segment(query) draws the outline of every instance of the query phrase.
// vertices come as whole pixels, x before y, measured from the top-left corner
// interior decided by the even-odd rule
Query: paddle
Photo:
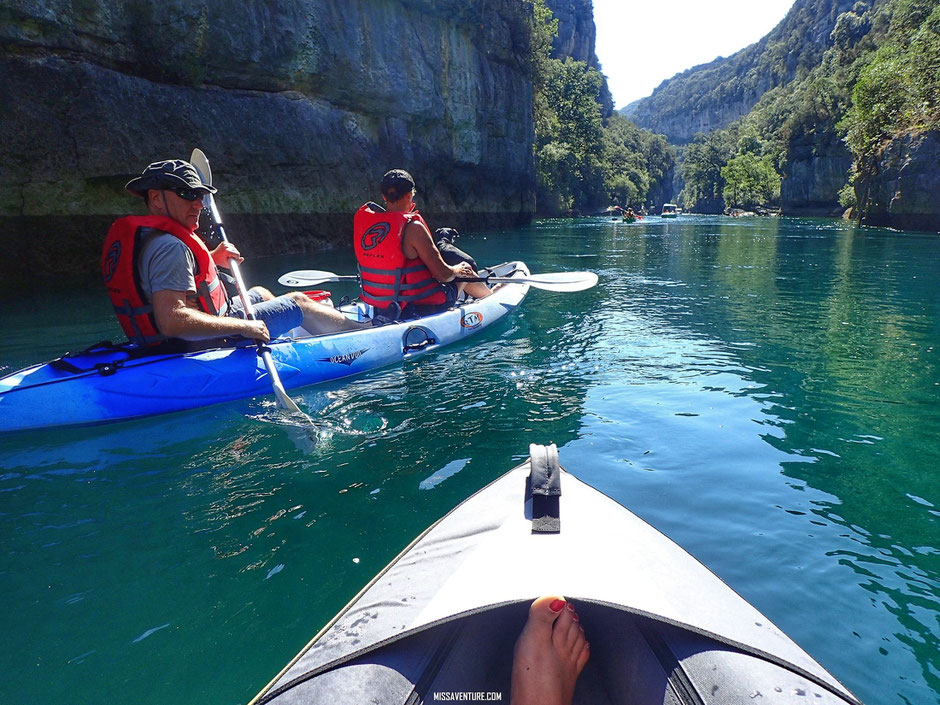
[[[259,357],[261,357],[270,379],[278,406],[285,410],[306,416],[296,403],[288,395],[280,379],[269,350],[260,339],[257,343]],[[243,304],[245,312],[249,319],[256,320],[254,312],[236,258],[229,258],[229,266],[235,278],[238,292]],[[190,161],[196,169],[204,183],[211,186],[212,182],[211,170],[206,155],[197,147],[192,153]],[[224,242],[230,242],[227,237],[216,205],[212,194],[208,194],[204,201],[207,205],[217,231]]]
[[[535,288],[559,292],[575,292],[591,288],[598,282],[598,276],[591,272],[562,272],[541,274],[518,277],[499,277],[495,276],[462,278],[453,280],[459,282],[484,282],[494,284],[527,284]],[[351,281],[359,279],[354,275],[338,275],[331,272],[316,270],[297,270],[283,274],[277,281],[287,287],[306,287],[330,281]]]
[[[291,287],[303,287],[321,283],[345,281],[359,281],[358,275],[338,275],[331,272],[319,270],[296,270],[283,275],[277,280],[281,285]]]

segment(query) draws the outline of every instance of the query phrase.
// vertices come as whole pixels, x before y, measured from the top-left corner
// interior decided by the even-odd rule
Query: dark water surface
[[[0,701],[60,704],[195,702],[226,705],[247,701],[379,570],[432,521],[526,456],[529,442],[556,442],[567,469],[624,504],[682,545],[773,620],[868,704],[940,702],[940,481],[940,286],[940,237],[852,227],[832,220],[687,218],[669,222],[655,218],[629,225],[604,219],[541,223],[525,229],[465,237],[460,243],[484,263],[523,258],[534,272],[590,269],[601,275],[598,287],[573,295],[533,290],[519,312],[472,342],[347,382],[298,390],[292,394],[323,428],[318,446],[303,449],[279,423],[268,398],[110,426],[0,436],[0,591],[3,601]],[[102,291],[0,299],[0,368],[5,372],[118,334]],[[352,272],[350,255],[256,260],[245,272],[253,282],[271,282],[285,270],[310,267]]]

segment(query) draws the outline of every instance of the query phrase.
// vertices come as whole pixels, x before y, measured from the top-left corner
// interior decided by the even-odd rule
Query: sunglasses
[[[182,199],[190,202],[202,199],[208,192],[187,188],[183,188],[179,189],[169,189]]]

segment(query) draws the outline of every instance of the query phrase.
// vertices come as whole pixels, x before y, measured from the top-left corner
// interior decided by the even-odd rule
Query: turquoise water
[[[530,442],[556,442],[566,468],[624,504],[689,550],[775,622],[868,704],[940,702],[940,509],[940,366],[940,237],[865,229],[830,220],[689,218],[628,224],[606,219],[549,222],[522,229],[467,236],[459,243],[484,263],[522,257],[534,272],[589,269],[601,275],[597,288],[572,295],[533,290],[516,314],[472,342],[348,382],[298,390],[292,394],[321,426],[316,446],[301,444],[262,398],[128,424],[0,436],[0,586],[4,607],[0,702],[63,703],[245,703],[379,570],[427,525],[524,457]],[[0,368],[14,369],[118,334],[101,288],[45,293],[29,303],[10,293],[1,302]],[[248,262],[247,278],[270,283],[283,271],[303,267],[352,271],[351,258],[335,254]]]

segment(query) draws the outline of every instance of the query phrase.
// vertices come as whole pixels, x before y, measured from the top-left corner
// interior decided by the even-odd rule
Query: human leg
[[[299,326],[303,323],[304,317],[302,309],[289,295],[265,300],[262,295],[252,289],[248,293],[255,318],[264,322],[272,339],[282,336],[295,327]],[[243,319],[247,317],[240,298],[233,300],[229,315]]]
[[[492,290],[483,282],[460,282],[458,285],[458,289],[475,298],[479,299],[487,297],[492,294]]]
[[[543,596],[534,601],[530,607],[528,619],[515,645],[512,672],[510,705],[571,705],[576,682],[589,657],[589,647],[573,606],[559,596]]]
[[[302,325],[311,334],[316,335],[344,331],[357,330],[371,326],[370,322],[362,322],[354,321],[348,318],[335,308],[312,300],[302,292],[293,292],[278,298],[288,298],[294,301],[302,311]]]
[[[248,293],[251,298],[253,303],[255,302],[255,297],[257,297],[259,301],[265,301],[274,299],[276,297],[269,290],[261,286],[255,286],[250,288]]]
[[[247,293],[249,301],[254,307],[266,300],[269,300],[274,297],[265,289],[261,287],[250,288]],[[245,318],[243,311],[244,306],[241,297],[237,295],[230,300],[230,310],[229,315],[233,315],[240,318]],[[268,294],[267,298],[264,293]]]
[[[253,302],[255,317],[265,322],[272,339],[284,335],[293,328],[301,326],[313,335],[360,329],[370,325],[350,320],[334,308],[313,301],[303,293],[294,292],[267,300],[255,301],[257,294],[253,289],[249,294]],[[236,300],[233,304],[230,314],[242,318],[246,318],[240,302]]]

